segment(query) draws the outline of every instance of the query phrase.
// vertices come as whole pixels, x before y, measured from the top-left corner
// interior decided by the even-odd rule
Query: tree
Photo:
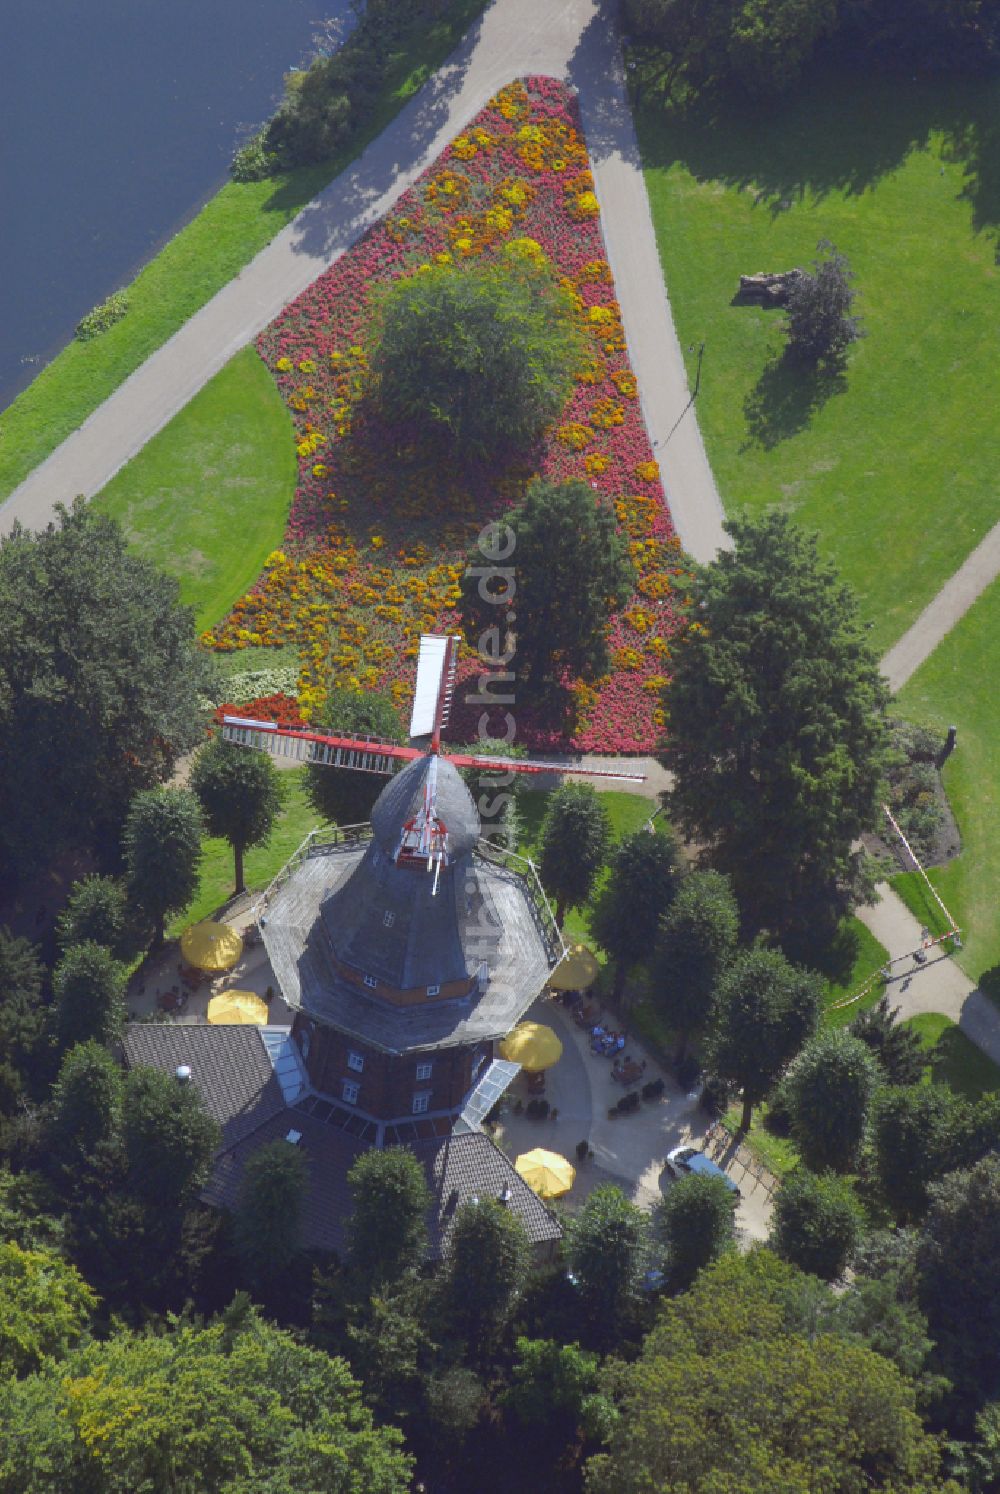
[[[0,927],[0,1113],[12,1115],[27,1091],[40,1087],[47,1066],[45,1010],[42,1001],[44,970],[36,948],[25,938],[13,936],[7,928]]]
[[[919,1218],[927,1207],[927,1186],[964,1160],[959,1143],[960,1132],[968,1126],[968,1111],[964,1101],[945,1086],[913,1085],[899,1088],[886,1088],[879,1092],[873,1106],[872,1131],[877,1179],[882,1198],[898,1220],[903,1222]]]
[[[895,1086],[915,1084],[922,1078],[927,1064],[927,1054],[919,1035],[914,1029],[898,1022],[900,1008],[889,1009],[888,996],[884,995],[875,1006],[857,1016],[847,1030],[866,1045],[875,1056],[888,1084]]]
[[[556,901],[556,920],[561,929],[567,908],[585,903],[590,894],[594,880],[607,855],[611,832],[609,816],[596,791],[588,784],[564,783],[549,797],[540,833],[540,873],[543,884]]]
[[[192,1201],[205,1181],[220,1138],[219,1127],[208,1113],[196,1089],[159,1070],[139,1066],[126,1074],[123,1101],[123,1133],[127,1157],[129,1186],[137,1198],[158,1214],[174,1214]]]
[[[785,328],[788,338],[788,355],[806,365],[837,365],[842,363],[848,347],[863,335],[859,318],[851,313],[857,293],[850,286],[854,276],[847,259],[828,241],[822,239],[816,248],[826,257],[813,261],[813,273],[801,272],[789,288]]]
[[[516,1356],[512,1367],[510,1387],[503,1398],[520,1423],[528,1427],[544,1429],[548,1436],[559,1422],[575,1425],[580,1418],[586,1399],[596,1391],[600,1361],[598,1355],[581,1350],[578,1344],[564,1345],[550,1339],[534,1339],[521,1336],[516,1339]]]
[[[215,735],[196,755],[189,783],[200,804],[208,834],[229,840],[233,848],[235,864],[235,892],[245,891],[243,860],[245,850],[267,842],[281,807],[282,797],[278,773],[268,756],[234,745]]]
[[[123,834],[129,892],[155,927],[153,948],[159,948],[164,942],[166,916],[184,909],[193,897],[198,885],[198,869],[202,856],[201,841],[202,823],[198,803],[191,791],[181,788],[161,788],[138,793],[130,806]]]
[[[381,404],[390,426],[412,432],[422,443],[462,463],[493,460],[525,450],[559,414],[572,392],[574,372],[583,359],[584,345],[569,292],[557,283],[542,253],[518,253],[516,240],[497,265],[471,261],[462,267],[434,266],[422,274],[397,277],[382,297],[376,343],[371,362]]]
[[[817,1172],[829,1169],[839,1172],[853,1172],[865,1136],[871,1102],[880,1078],[877,1062],[866,1045],[842,1029],[829,1029],[812,1038],[792,1064],[782,1086],[792,1121],[792,1130],[805,1165]]]
[[[941,1481],[939,1442],[921,1429],[913,1389],[894,1366],[865,1347],[835,1335],[803,1333],[794,1322],[802,1278],[764,1249],[743,1256],[734,1252],[703,1270],[690,1290],[665,1304],[636,1364],[607,1366],[602,1379],[621,1407],[608,1452],[587,1462],[585,1486],[589,1494],[636,1494],[650,1490],[682,1489],[698,1494],[722,1490],[781,1490],[792,1494],[881,1489],[926,1494],[955,1487]]]
[[[73,1489],[105,1494],[124,1489],[171,1489],[176,1494],[219,1494],[250,1488],[282,1494],[308,1489],[345,1494],[361,1489],[377,1494],[405,1494],[412,1462],[401,1450],[401,1433],[376,1426],[345,1363],[295,1341],[291,1335],[266,1323],[237,1300],[224,1318],[205,1326],[190,1320],[173,1320],[162,1331],[137,1333],[118,1328],[106,1340],[89,1343],[23,1380],[0,1383],[0,1409],[6,1431],[0,1451],[0,1486],[30,1494]]]
[[[655,1232],[666,1253],[670,1284],[679,1289],[687,1288],[700,1270],[735,1245],[735,1197],[721,1178],[690,1174],[671,1185],[655,1214]]]
[[[861,627],[852,595],[819,558],[815,538],[802,535],[782,512],[771,510],[760,518],[733,520],[727,526],[735,545],[697,573],[692,585],[692,623],[674,650],[674,675],[666,700],[670,731],[662,762],[676,775],[669,802],[673,823],[709,847],[713,864],[731,874],[742,911],[759,926],[830,928],[860,870],[853,843],[878,820],[886,738],[883,716],[888,692]]]
[[[1000,1395],[1000,1302],[995,1286],[1000,1268],[1000,1157],[990,1154],[969,1170],[953,1172],[929,1188],[930,1205],[921,1233],[917,1256],[918,1298],[936,1343],[940,1361],[964,1406],[976,1408]]]
[[[777,951],[758,945],[737,955],[725,970],[716,988],[711,1027],[706,1046],[706,1058],[714,1073],[740,1087],[743,1099],[742,1130],[750,1130],[753,1109],[766,1095],[805,1042],[816,1029],[824,986],[820,976],[793,966]]]
[[[92,1154],[100,1145],[112,1142],[119,1135],[124,1080],[120,1064],[99,1042],[90,1041],[71,1047],[64,1057],[52,1093],[48,1130],[52,1152],[69,1167]]]
[[[850,1184],[832,1173],[818,1175],[800,1165],[785,1180],[775,1199],[770,1243],[779,1255],[801,1269],[830,1281],[841,1275],[859,1239],[864,1215]]]
[[[576,1216],[566,1222],[565,1255],[582,1300],[585,1312],[599,1339],[608,1334],[634,1299],[646,1264],[648,1237],[647,1217],[614,1184],[602,1184],[590,1194]]]
[[[128,962],[143,948],[143,930],[138,928],[134,909],[130,907],[124,882],[116,877],[88,874],[74,883],[66,903],[58,918],[56,928],[58,943],[62,950],[86,942],[92,942],[106,946],[116,959]]]
[[[424,1172],[413,1153],[403,1146],[363,1152],[351,1166],[347,1176],[353,1207],[348,1223],[349,1259],[359,1276],[378,1286],[397,1281],[407,1269],[421,1265],[427,1248],[426,1217],[432,1201]]]
[[[74,1267],[50,1250],[26,1250],[12,1242],[0,1242],[0,1361],[6,1374],[24,1375],[38,1369],[49,1357],[61,1358],[79,1340],[97,1306],[96,1296]]]
[[[752,96],[765,98],[779,94],[795,84],[820,41],[837,27],[837,0],[743,0],[734,9],[727,51],[729,68],[737,82]]]
[[[471,767],[460,769],[462,779],[476,803],[484,838],[505,850],[516,851],[521,835],[519,800],[526,776],[512,769],[506,770]],[[515,742],[487,736],[453,750],[465,754],[477,753],[485,756],[516,761],[526,756],[525,748]]]
[[[485,565],[478,549],[471,552],[462,582],[462,606],[467,628],[496,630],[507,605],[516,606],[516,660],[518,675],[543,695],[575,677],[595,678],[609,669],[608,631],[611,613],[623,607],[635,588],[635,575],[624,538],[618,531],[613,513],[584,480],[574,479],[561,483],[537,480],[529,486],[523,505],[505,518],[509,533],[505,542],[516,569],[516,590],[512,590],[504,567]]]
[[[427,1283],[415,1272],[406,1273],[391,1289],[372,1296],[347,1326],[351,1362],[364,1384],[366,1399],[379,1413],[399,1422],[419,1411],[427,1369],[436,1348],[427,1330]],[[313,1331],[315,1336],[317,1317],[314,1312]]]
[[[126,983],[126,969],[104,946],[90,942],[68,948],[53,973],[56,1036],[61,1050],[92,1040],[106,1044],[119,1037],[125,1020],[124,994]]]
[[[306,792],[313,809],[326,820],[337,825],[353,825],[368,822],[377,797],[386,784],[384,779],[373,773],[319,764],[309,764],[306,770]],[[330,691],[316,726],[317,731],[400,744],[405,740],[395,706],[387,695],[339,686]]]
[[[300,1148],[283,1139],[261,1146],[249,1158],[244,1169],[234,1216],[234,1237],[236,1249],[247,1278],[255,1287],[265,1290],[286,1272],[300,1250],[303,1203],[308,1183],[308,1165]]]
[[[192,610],[178,604],[178,583],[128,549],[119,525],[79,501],[39,534],[16,527],[0,543],[0,614],[4,619],[0,649],[0,875],[38,866],[41,846],[47,856],[60,843],[117,835],[133,794],[170,777],[179,756],[196,744],[201,733],[199,695],[209,689],[213,671],[207,655],[196,647]]]
[[[656,938],[659,921],[673,898],[677,881],[677,845],[672,833],[653,833],[643,828],[621,839],[612,856],[607,884],[594,910],[591,926],[594,938],[615,962],[614,1000],[621,999],[628,970],[651,956]]]
[[[522,1221],[495,1199],[486,1199],[462,1205],[456,1214],[447,1240],[441,1289],[445,1312],[473,1355],[484,1360],[523,1287],[528,1267],[529,1245]]]
[[[708,1019],[712,997],[723,971],[735,952],[739,930],[739,912],[729,878],[713,870],[692,870],[682,880],[660,923],[652,970],[653,1000],[666,1021],[677,1033],[676,1063],[683,1062],[690,1033],[702,1029]]]

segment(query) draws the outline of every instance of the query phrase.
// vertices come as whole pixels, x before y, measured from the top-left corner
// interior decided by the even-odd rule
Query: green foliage
[[[196,755],[190,777],[190,785],[200,804],[207,833],[228,839],[234,848],[236,893],[244,891],[243,855],[246,849],[266,843],[281,807],[282,797],[278,773],[269,757],[225,741],[216,735]]]
[[[691,587],[698,626],[687,631],[674,653],[675,674],[666,698],[670,731],[662,761],[677,777],[670,799],[671,814],[684,833],[707,843],[717,868],[731,873],[742,910],[761,925],[775,927],[832,925],[859,867],[852,847],[860,833],[876,824],[885,756],[884,708],[888,692],[859,622],[853,596],[818,555],[815,538],[800,534],[782,511],[729,522],[735,546],[699,571]]]
[[[50,1251],[23,1249],[14,1242],[0,1242],[0,1361],[4,1374],[25,1375],[38,1369],[50,1358],[61,1358],[81,1337],[97,1305],[96,1296],[74,1267]]]
[[[402,1452],[399,1432],[376,1427],[344,1362],[305,1346],[244,1310],[241,1321],[221,1320],[206,1327],[173,1319],[164,1332],[140,1334],[118,1329],[107,1341],[89,1344],[23,1380],[0,1385],[0,1411],[6,1431],[0,1451],[0,1484],[12,1494],[58,1494],[73,1489],[95,1494],[169,1489],[176,1494],[229,1494],[250,1489],[285,1494],[320,1488],[327,1494],[402,1494],[409,1486],[410,1459]]]
[[[71,1167],[81,1159],[92,1155],[100,1145],[110,1143],[119,1135],[124,1080],[120,1063],[100,1042],[90,1041],[71,1047],[64,1057],[52,1092],[47,1131],[53,1155],[65,1165]]]
[[[832,1280],[841,1275],[860,1237],[864,1216],[850,1183],[832,1173],[818,1175],[801,1166],[786,1178],[775,1200],[770,1242],[777,1253],[796,1266],[825,1280]]]
[[[86,942],[92,942],[105,946],[116,959],[129,962],[142,948],[142,930],[138,928],[134,909],[130,908],[124,883],[117,877],[88,874],[74,883],[57,921],[57,939],[61,950]]]
[[[739,930],[739,911],[729,879],[718,872],[708,869],[691,871],[680,881],[675,897],[663,916],[657,937],[652,973],[653,1000],[658,1011],[679,1036],[677,1058],[682,1061],[689,1033],[701,1030],[707,1022],[713,993],[725,967],[735,952]]]
[[[816,1173],[828,1168],[841,1173],[854,1171],[865,1134],[871,1102],[880,1078],[879,1065],[866,1044],[843,1029],[828,1029],[812,1039],[792,1064],[782,1086],[791,1118],[792,1130],[804,1163]]]
[[[929,1336],[927,1320],[902,1282],[899,1269],[890,1268],[885,1274],[867,1279],[857,1277],[848,1291],[826,1299],[823,1328],[852,1337],[894,1363],[905,1376],[917,1383],[922,1399],[925,1382],[929,1390],[934,1388],[933,1378],[924,1372],[933,1345]]]
[[[938,765],[944,744],[941,735],[925,727],[901,720],[892,720],[890,724],[891,756],[888,767],[888,804],[908,841],[922,863],[934,860],[938,837],[945,821]]]
[[[448,1236],[441,1285],[443,1306],[448,1319],[473,1354],[483,1358],[503,1325],[523,1287],[527,1273],[530,1250],[523,1224],[505,1205],[491,1198],[465,1204],[458,1210]]]
[[[735,1197],[721,1178],[692,1174],[681,1178],[670,1186],[654,1217],[655,1232],[666,1253],[666,1260],[671,1286],[682,1289],[688,1287],[701,1269],[735,1245]]]
[[[395,279],[383,295],[371,365],[386,418],[431,449],[445,450],[457,462],[494,461],[503,454],[524,451],[561,412],[572,390],[572,377],[583,350],[568,291],[557,285],[547,264],[509,253],[500,265],[433,266],[427,273]]]
[[[55,1025],[58,1044],[62,1050],[93,1040],[107,1045],[120,1036],[125,1020],[124,994],[126,983],[126,969],[104,945],[88,942],[68,947],[53,973],[53,992],[55,1000]]]
[[[511,1382],[504,1399],[518,1421],[529,1427],[551,1429],[559,1421],[574,1424],[580,1419],[585,1400],[596,1392],[600,1360],[598,1355],[582,1351],[577,1343],[565,1345],[550,1339],[535,1339],[521,1336],[516,1339],[516,1353],[511,1372]]]
[[[654,76],[659,72],[677,94],[711,85],[734,85],[753,97],[771,97],[795,85],[820,41],[833,30],[837,20],[837,0],[728,0],[626,0],[626,16],[637,37],[652,53],[644,59]]]
[[[426,1217],[432,1201],[423,1170],[412,1152],[403,1146],[363,1152],[352,1165],[347,1177],[354,1205],[348,1222],[349,1260],[359,1277],[376,1285],[397,1282],[406,1270],[421,1265],[427,1246]]]
[[[644,828],[624,837],[616,846],[610,862],[608,880],[592,914],[591,929],[596,941],[617,964],[615,990],[620,995],[628,968],[649,959],[656,939],[659,921],[669,907],[677,885],[678,848],[673,834],[651,833]]]
[[[869,1048],[876,1058],[888,1084],[898,1086],[917,1083],[923,1076],[925,1057],[918,1033],[898,1021],[899,1008],[889,1009],[888,996],[883,996],[877,1005],[855,1017],[848,1030]]]
[[[127,315],[129,308],[129,295],[126,289],[114,293],[84,316],[75,329],[75,337],[82,342],[86,342],[103,333]]]
[[[928,1185],[953,1169],[971,1166],[1000,1142],[1000,1096],[989,1095],[972,1104],[946,1086],[915,1085],[904,1088],[885,1088],[875,1098],[872,1127],[876,1170],[881,1196],[898,1220],[917,1219],[926,1209]]]
[[[504,565],[484,564],[480,550],[472,550],[462,582],[463,610],[467,628],[485,628],[484,638],[497,638],[489,653],[502,659],[499,603],[517,605],[516,650],[514,654],[518,675],[539,692],[547,693],[566,679],[598,677],[609,669],[608,624],[610,614],[625,604],[635,585],[634,570],[610,509],[595,497],[593,489],[580,478],[561,483],[536,479],[529,487],[523,505],[505,517],[506,537],[493,551],[508,556],[515,574],[512,582]]]
[[[229,172],[235,182],[245,183],[263,180],[275,174],[279,167],[279,159],[276,153],[267,147],[267,127],[265,126],[252,134],[234,153]]]
[[[667,1303],[636,1364],[608,1367],[604,1381],[622,1409],[608,1454],[589,1460],[585,1485],[589,1494],[635,1494],[654,1489],[682,1489],[697,1494],[726,1490],[781,1490],[788,1494],[845,1494],[878,1488],[924,1494],[947,1487],[939,1479],[940,1452],[936,1440],[924,1433],[914,1407],[914,1392],[895,1367],[866,1348],[829,1333],[807,1334],[798,1325],[802,1278],[766,1251],[758,1250],[745,1257],[732,1253],[704,1271],[688,1292]]]
[[[127,1156],[129,1185],[135,1196],[151,1209],[166,1214],[180,1209],[193,1200],[207,1177],[210,1164],[220,1140],[219,1127],[206,1110],[198,1092],[189,1084],[179,1083],[174,1076],[151,1068],[137,1067],[126,1075],[123,1102],[123,1134]]]
[[[521,837],[521,819],[518,806],[519,795],[524,791],[524,775],[511,770],[491,770],[476,767],[460,769],[461,776],[476,804],[485,838],[505,850],[516,851]],[[455,748],[455,752],[472,753],[515,761],[526,756],[525,748],[516,742],[485,736],[473,743]]]
[[[6,622],[0,637],[0,867],[34,868],[55,843],[119,829],[133,794],[169,777],[179,756],[197,743],[200,733],[198,694],[211,676],[211,664],[196,648],[190,613],[177,605],[177,584],[128,552],[119,526],[89,510],[81,501],[38,535],[18,528],[0,542],[0,610]]]
[[[567,1222],[564,1250],[581,1298],[584,1314],[599,1338],[607,1336],[620,1321],[623,1312],[635,1297],[647,1261],[648,1245],[648,1222],[646,1216],[614,1184],[602,1184],[590,1193],[579,1212]]]
[[[252,1285],[265,1288],[288,1271],[301,1246],[302,1209],[308,1182],[308,1164],[300,1148],[281,1139],[255,1149],[244,1169],[234,1220],[234,1243],[246,1276]]]
[[[385,779],[370,773],[311,763],[306,770],[306,794],[317,814],[336,825],[353,825],[368,822],[377,797],[385,785]],[[316,730],[337,735],[355,736],[399,744],[405,741],[398,713],[388,695],[338,686],[331,690],[316,724]]]
[[[426,1287],[421,1278],[415,1272],[406,1274],[394,1288],[371,1297],[347,1328],[351,1362],[364,1383],[366,1398],[379,1413],[398,1422],[419,1412],[427,1364],[436,1346],[432,1343],[425,1325]]]
[[[541,830],[539,867],[542,883],[556,902],[556,918],[561,928],[567,907],[578,906],[587,901],[596,877],[606,858],[610,842],[610,823],[606,809],[596,791],[588,784],[566,782],[549,797]]]
[[[478,1421],[485,1401],[484,1387],[477,1375],[465,1366],[456,1365],[430,1378],[425,1387],[426,1411],[441,1443],[446,1446],[453,1442],[461,1442],[472,1430]]]
[[[843,362],[848,347],[863,335],[859,318],[852,313],[856,294],[851,285],[854,276],[846,257],[824,239],[817,247],[824,257],[813,262],[813,274],[802,270],[789,289],[785,327],[788,337],[788,353],[795,361],[812,366],[822,365],[835,366]]]
[[[26,938],[12,936],[8,929],[0,927],[0,1114],[13,1114],[21,1098],[36,1086],[46,1065],[46,1028],[42,994],[44,970],[36,949]]]
[[[976,1407],[997,1398],[1000,1387],[1000,1300],[995,1287],[1000,1266],[1000,1158],[990,1154],[967,1171],[953,1172],[929,1188],[930,1205],[920,1236],[917,1259],[919,1302],[927,1318],[942,1366],[963,1405]]]
[[[737,955],[724,971],[716,989],[711,1026],[706,1045],[706,1058],[714,1073],[741,1089],[743,1100],[743,1130],[750,1129],[752,1106],[761,1101],[816,1028],[824,989],[821,977],[791,965],[779,952],[758,945]]]
[[[154,948],[163,943],[165,920],[168,914],[180,911],[189,904],[197,887],[201,847],[202,822],[198,801],[188,789],[162,788],[143,791],[136,795],[129,809],[122,837],[129,893],[155,927]]]

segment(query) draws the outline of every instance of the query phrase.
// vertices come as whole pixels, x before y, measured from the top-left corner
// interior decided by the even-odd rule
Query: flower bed
[[[637,595],[611,623],[612,673],[594,684],[570,681],[575,717],[569,738],[554,739],[515,707],[520,738],[534,745],[612,752],[649,751],[663,724],[660,701],[688,571],[670,520],[641,413],[600,228],[599,211],[574,99],[560,83],[534,77],[506,87],[383,219],[267,328],[257,343],[295,419],[299,477],[282,550],[272,553],[257,584],[204,641],[219,650],[293,644],[301,657],[298,693],[302,717],[309,719],[334,683],[389,689],[401,707],[410,697],[419,633],[458,629],[459,584],[466,554],[483,524],[519,500],[531,476],[584,477],[611,506],[628,541],[638,577]],[[381,430],[374,402],[365,399],[372,289],[426,266],[511,253],[546,257],[573,296],[590,348],[560,421],[519,467],[460,474],[421,465],[416,448],[399,450],[406,433]],[[452,718],[453,739],[471,734],[461,709]],[[476,672],[475,658],[464,657],[459,680]]]

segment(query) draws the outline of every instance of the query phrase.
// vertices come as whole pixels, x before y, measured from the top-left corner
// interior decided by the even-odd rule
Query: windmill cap
[[[425,782],[434,758],[428,755],[412,762],[390,780],[380,795],[373,809],[371,819],[374,838],[380,849],[390,856],[395,856],[405,824],[423,807]],[[474,802],[459,772],[446,757],[437,756],[436,812],[447,830],[449,855],[453,859],[472,850],[480,838],[481,826]]]

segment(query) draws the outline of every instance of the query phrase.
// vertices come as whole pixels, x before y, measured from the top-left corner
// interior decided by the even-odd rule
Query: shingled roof
[[[207,1026],[183,1023],[128,1023],[123,1040],[125,1063],[130,1069],[143,1064],[172,1074],[182,1064],[191,1069],[191,1081],[210,1113],[222,1129],[224,1147],[231,1146],[254,1131],[274,1115],[285,1110],[285,1101],[259,1028],[251,1026]]]

